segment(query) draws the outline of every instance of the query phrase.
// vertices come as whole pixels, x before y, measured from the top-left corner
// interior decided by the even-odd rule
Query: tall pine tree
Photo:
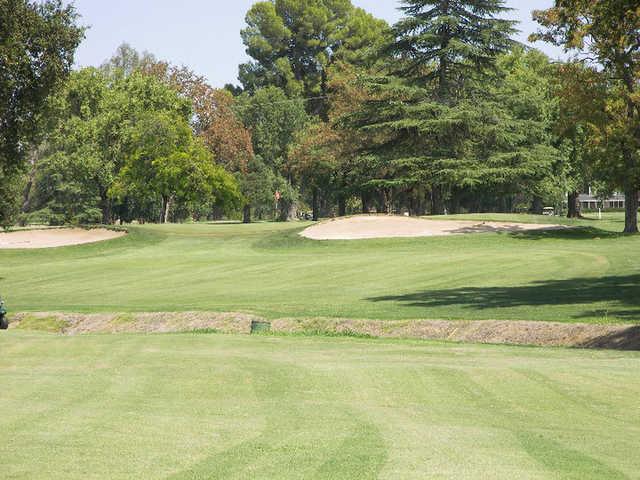
[[[512,45],[511,35],[515,32],[514,26],[516,22],[499,18],[500,15],[509,11],[502,0],[403,0],[401,10],[406,15],[393,28],[396,38],[386,51],[392,56],[400,60],[399,66],[392,71],[397,76],[415,81],[435,82],[437,98],[440,102],[454,102],[456,96],[462,94],[467,80],[482,75],[492,68],[498,55],[508,50]]]
[[[400,194],[427,186],[431,193],[431,212],[437,214],[444,213],[444,196],[457,194],[463,189],[517,182],[517,176],[530,172],[533,157],[542,158],[548,164],[550,151],[546,146],[544,135],[527,135],[527,118],[517,118],[506,103],[496,97],[494,85],[503,81],[506,74],[499,72],[496,60],[514,46],[511,36],[515,31],[515,22],[500,17],[509,10],[501,0],[404,0],[401,9],[407,15],[394,26],[395,40],[384,49],[389,75],[364,81],[375,97],[348,119],[347,123],[358,128],[368,138],[369,152],[379,158],[386,168],[382,169],[378,184]]]

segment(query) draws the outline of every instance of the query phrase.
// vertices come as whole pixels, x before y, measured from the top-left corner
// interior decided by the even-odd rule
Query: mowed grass
[[[307,224],[203,224],[132,226],[128,237],[98,244],[53,249],[0,251],[0,292],[12,311],[126,312],[137,311],[242,311],[270,318],[295,317],[334,317],[376,319],[489,319],[607,322],[640,322],[640,237],[617,234],[623,227],[623,214],[610,214],[601,221],[593,219],[572,222],[556,218],[510,215],[456,216],[446,217],[537,222],[560,222],[579,227],[574,230],[507,234],[492,233],[430,238],[319,242],[302,238],[297,234]]]
[[[4,479],[258,479],[555,479],[596,480],[640,478],[639,353],[465,345],[356,339],[176,334],[156,335],[94,335],[69,337],[11,331],[0,336],[0,476]]]

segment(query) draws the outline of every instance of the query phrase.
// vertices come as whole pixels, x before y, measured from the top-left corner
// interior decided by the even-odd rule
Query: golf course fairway
[[[61,336],[12,331],[0,336],[0,476],[4,479],[151,479],[479,479],[637,479],[640,471],[639,353],[444,344],[440,343],[339,338],[186,334]]]
[[[315,241],[298,236],[308,224],[296,223],[146,225],[129,227],[130,235],[114,240],[92,244],[40,250],[0,250],[0,292],[11,312],[172,312],[197,311],[250,313],[270,319],[319,317],[391,320],[420,319],[466,320],[523,320],[569,322],[640,323],[640,239],[622,235],[623,216],[614,213],[602,220],[565,221],[575,229],[512,233],[477,233],[445,237],[343,241]],[[556,223],[563,219],[525,215],[449,216],[453,218]]]

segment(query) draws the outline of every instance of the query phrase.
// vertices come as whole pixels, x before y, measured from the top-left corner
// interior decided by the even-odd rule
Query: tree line
[[[72,71],[73,55],[84,34],[75,9],[59,1],[0,0],[0,101],[0,218],[3,223],[67,223],[160,222],[228,218],[289,220],[309,210],[314,218],[360,212],[407,212],[412,215],[491,211],[541,213],[545,205],[567,210],[568,217],[580,216],[578,194],[590,185],[603,197],[616,190],[626,192],[626,232],[637,232],[640,138],[640,14],[634,1],[556,0],[552,8],[532,13],[541,27],[530,38],[560,45],[573,54],[570,61],[558,62],[513,40],[517,28],[502,0],[405,0],[398,3],[404,16],[392,27],[346,0],[272,0],[256,2],[248,11],[241,39],[251,60],[239,66],[240,85],[215,89],[188,67],[173,65],[123,44],[103,66]]]

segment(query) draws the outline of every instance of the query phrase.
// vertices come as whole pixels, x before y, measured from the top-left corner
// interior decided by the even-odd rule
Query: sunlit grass
[[[482,215],[446,217],[535,222],[562,222],[578,228],[561,231],[477,234],[445,237],[351,241],[311,241],[297,235],[307,224],[294,223],[149,225],[131,226],[129,237],[96,244],[35,251],[0,251],[0,291],[11,311],[125,312],[142,311],[243,311],[270,318],[293,317],[332,317],[378,319],[495,319],[609,322],[640,321],[640,237],[622,235],[623,214],[613,214],[600,221],[592,219],[570,221],[553,217]]]

